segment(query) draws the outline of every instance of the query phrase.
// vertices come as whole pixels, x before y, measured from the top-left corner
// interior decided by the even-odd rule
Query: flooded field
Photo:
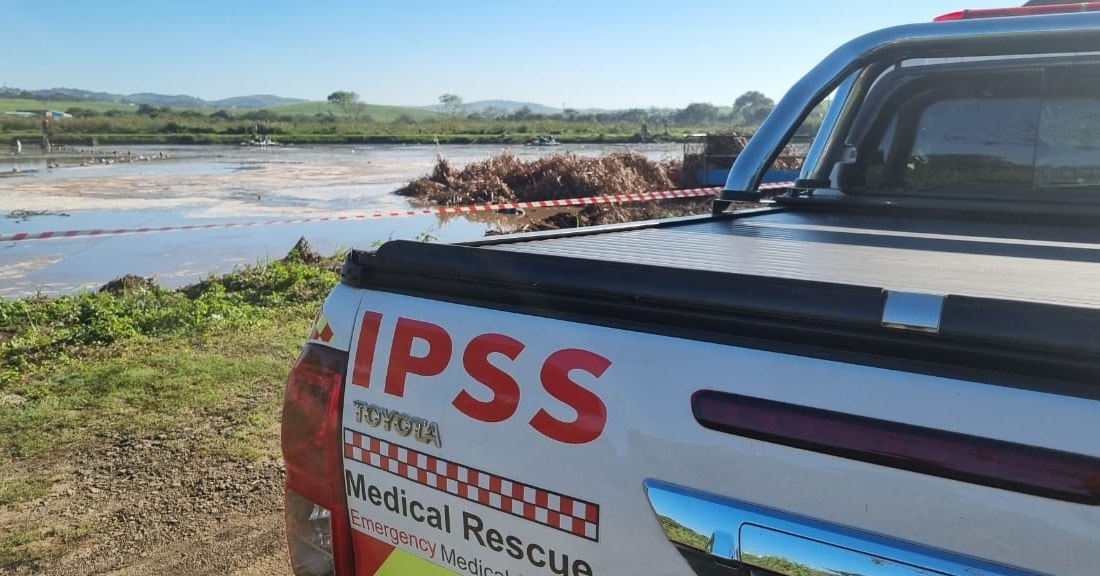
[[[438,153],[457,166],[495,154],[506,148],[496,146],[407,146],[175,147],[100,148],[87,157],[74,150],[51,158],[62,167],[48,168],[45,156],[6,157],[0,165],[0,204],[7,210],[173,210],[186,217],[265,216],[275,214],[328,213],[352,210],[366,211],[406,207],[405,201],[391,192],[430,170]],[[615,150],[633,150],[655,159],[679,156],[680,145],[601,146],[507,147],[521,158],[564,152],[595,156]]]
[[[448,146],[414,145],[372,146],[199,147],[176,146],[99,148],[93,151],[71,149],[48,158],[34,154],[0,159],[0,237],[11,233],[254,222],[273,219],[357,214],[409,208],[408,200],[392,192],[431,170],[439,153],[457,167],[508,150],[522,158],[565,152],[595,156],[618,150],[632,150],[655,160],[679,157],[682,151],[678,144],[621,146],[563,145],[554,147]],[[299,236],[305,236],[322,252],[369,245],[389,238],[460,240],[481,237],[489,228],[508,230],[518,216],[487,214],[468,218],[421,216],[345,222],[328,222],[61,239],[0,242],[0,297],[64,293],[92,287],[127,273],[153,277],[164,285],[181,285],[240,264],[281,257]]]

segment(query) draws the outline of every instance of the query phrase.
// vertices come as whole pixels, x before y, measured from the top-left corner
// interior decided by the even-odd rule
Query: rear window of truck
[[[840,167],[838,184],[845,192],[932,196],[1030,195],[1035,193],[1070,196],[1080,193],[1094,193],[1100,185],[1100,66],[1090,66],[998,67],[1003,69],[968,68],[925,72],[899,71],[900,79],[878,83],[865,104],[863,133],[855,137],[857,151],[855,163]]]

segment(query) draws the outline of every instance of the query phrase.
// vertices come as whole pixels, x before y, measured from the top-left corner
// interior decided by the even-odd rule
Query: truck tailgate
[[[358,575],[420,574],[531,575],[687,574],[717,558],[771,567],[787,561],[822,573],[907,574],[952,573],[965,564],[975,573],[1016,573],[977,558],[1039,573],[1091,574],[1100,563],[1100,509],[1096,505],[1100,426],[1097,400],[985,374],[971,379],[938,375],[881,362],[849,362],[782,346],[755,346],[548,317],[376,290],[364,290],[356,319],[343,406],[345,480]],[[743,267],[801,257],[797,251],[762,253],[723,253]],[[1097,297],[1045,284],[1034,290],[1035,299],[1059,301]],[[811,427],[787,438],[768,425],[795,418]],[[835,273],[832,263],[808,256],[816,274]],[[759,415],[736,422],[737,405]],[[882,267],[904,272],[908,266],[885,258]],[[845,452],[837,422],[843,422],[851,444]],[[833,234],[823,230],[788,231],[786,235]],[[801,264],[790,264],[790,274],[804,274]],[[953,455],[954,463],[936,461],[941,454]],[[762,224],[755,234],[778,234]],[[533,307],[540,298],[536,291],[527,297]]]

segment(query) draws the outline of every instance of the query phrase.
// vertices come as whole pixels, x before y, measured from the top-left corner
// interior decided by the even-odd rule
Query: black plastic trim
[[[724,190],[720,193],[718,200],[726,202],[759,202],[763,197],[763,193],[760,191],[746,191]]]
[[[474,248],[395,241],[387,244],[377,253],[352,252],[344,265],[344,282],[352,286],[530,315],[660,335],[965,380],[1083,398],[1100,399],[1100,355],[988,341],[962,336],[905,331],[878,326],[882,293],[865,288],[713,273],[624,266],[604,267],[605,263]],[[821,298],[838,305],[826,318],[820,312]]]
[[[945,298],[940,331],[965,340],[984,341],[996,346],[999,331],[1011,329],[1015,343],[1029,348],[1055,350],[1072,350],[1087,354],[1100,350],[1100,310],[1075,308],[1066,306],[1029,302],[1019,302],[957,296]]]
[[[870,326],[877,326],[881,321],[884,293],[878,288],[698,270],[672,269],[655,266],[528,253],[480,249],[451,245],[436,245],[407,241],[394,241],[381,246],[374,263],[379,269],[401,274],[427,274],[459,281],[463,279],[542,292],[552,291],[585,295],[606,300],[657,305],[665,304],[717,312],[735,310],[743,313]]]
[[[1100,486],[1094,480],[1100,476],[1100,459],[1092,456],[925,427],[712,390],[699,390],[692,395],[691,406],[696,420],[702,427],[728,434],[903,470],[1063,501],[1095,506],[1100,505]]]

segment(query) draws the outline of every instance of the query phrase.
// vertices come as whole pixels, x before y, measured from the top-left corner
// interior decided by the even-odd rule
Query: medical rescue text
[[[349,509],[350,520],[354,527],[381,540],[419,552],[434,560],[439,560],[474,576],[492,576],[508,574],[490,567],[482,560],[461,554],[454,549],[437,543],[431,536],[443,537],[456,535],[471,545],[524,562],[536,569],[561,576],[594,576],[595,572],[588,562],[548,546],[525,540],[518,536],[490,526],[478,514],[465,510],[452,509],[451,505],[427,503],[408,497],[405,490],[395,486],[385,488],[369,483],[364,475],[345,470],[347,495],[373,507],[410,520],[425,527],[424,533],[415,533],[393,527],[364,515],[354,508]]]

